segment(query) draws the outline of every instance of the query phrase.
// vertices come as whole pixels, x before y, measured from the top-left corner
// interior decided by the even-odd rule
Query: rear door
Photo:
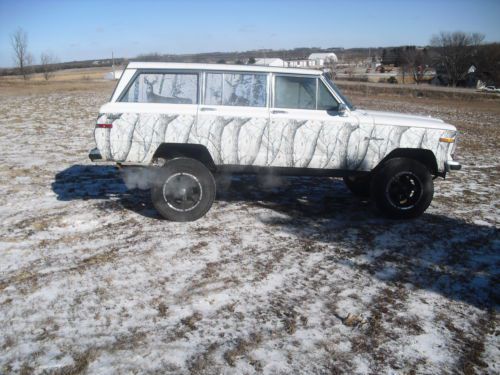
[[[200,105],[195,135],[196,139],[207,147],[216,164],[266,166],[267,150],[265,143],[268,134],[269,116],[268,105],[269,73],[223,71],[208,71],[204,73],[202,101]]]
[[[350,165],[348,150],[351,135],[358,127],[357,118],[349,115],[345,116],[338,112],[339,102],[319,76],[303,75],[275,74],[273,84],[273,98],[270,110],[268,165],[275,167],[315,168],[340,169],[348,169]]]

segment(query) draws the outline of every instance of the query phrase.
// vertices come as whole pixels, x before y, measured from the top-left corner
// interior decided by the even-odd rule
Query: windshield
[[[356,108],[355,107],[346,96],[344,96],[337,86],[335,84],[327,75],[323,75],[328,84],[337,94],[343,101],[350,110],[354,110]]]

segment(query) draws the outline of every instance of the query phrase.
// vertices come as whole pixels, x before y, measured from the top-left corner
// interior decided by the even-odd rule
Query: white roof
[[[319,70],[307,69],[301,69],[266,66],[244,65],[218,64],[183,63],[155,62],[130,62],[127,67],[127,69],[161,69],[184,70],[204,70],[227,71],[260,72],[268,72],[285,73],[307,75],[320,75],[323,73]]]
[[[281,65],[284,61],[280,58],[259,58],[255,59],[255,64],[264,64],[281,63]]]
[[[310,60],[319,59],[332,58],[332,56],[335,60],[337,58],[336,54],[332,52],[328,52],[326,53],[313,53],[307,58]]]

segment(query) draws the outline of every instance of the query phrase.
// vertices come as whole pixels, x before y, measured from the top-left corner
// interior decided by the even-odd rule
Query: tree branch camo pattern
[[[266,118],[211,116],[199,120],[195,115],[175,115],[140,113],[126,113],[122,114],[100,114],[99,123],[113,122],[112,129],[96,129],[95,136],[97,145],[104,159],[120,162],[149,163],[160,143],[187,143],[204,145],[210,152],[216,164],[234,164],[262,166],[343,169],[368,171],[375,167],[388,153],[397,148],[419,148],[431,150],[436,156],[441,171],[447,158],[449,144],[440,142],[438,138],[454,136],[454,131],[435,129],[382,125],[343,123],[313,120],[285,120],[275,119],[270,123]]]

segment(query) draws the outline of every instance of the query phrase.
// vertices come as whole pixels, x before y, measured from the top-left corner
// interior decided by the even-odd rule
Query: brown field
[[[32,74],[27,82],[20,76],[8,76],[0,77],[0,95],[10,95],[33,94],[56,92],[88,91],[105,90],[111,91],[117,82],[104,80],[103,78],[105,74],[111,71],[111,67],[101,67],[97,68],[70,69],[53,72],[55,73],[47,82],[44,78],[42,73]]]
[[[350,195],[341,180],[328,178],[267,178],[247,176],[217,176],[218,196],[208,216],[192,223],[172,223],[161,219],[152,206],[148,191],[128,190],[119,171],[112,165],[92,165],[86,155],[93,146],[93,126],[100,105],[107,101],[115,84],[98,79],[99,74],[75,70],[46,83],[36,77],[27,83],[17,79],[0,78],[0,327],[0,373],[43,374],[147,373],[176,374],[499,374],[500,350],[498,323],[500,264],[500,100],[477,97],[416,97],[409,91],[344,86],[358,107],[431,115],[456,125],[460,132],[458,155],[464,169],[435,182],[435,198],[428,211],[417,220],[401,222],[383,219],[368,202]]]

